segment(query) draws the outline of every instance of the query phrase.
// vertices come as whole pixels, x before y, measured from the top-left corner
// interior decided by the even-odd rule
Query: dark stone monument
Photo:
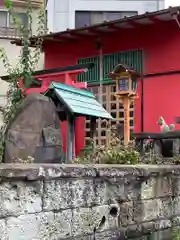
[[[5,134],[5,138],[4,161],[6,163],[17,162],[21,162],[31,158],[33,163],[61,163],[63,158],[62,147],[62,140],[58,114],[56,112],[56,107],[50,98],[44,96],[38,93],[30,93],[24,100],[18,109],[14,118],[12,122],[7,127]]]

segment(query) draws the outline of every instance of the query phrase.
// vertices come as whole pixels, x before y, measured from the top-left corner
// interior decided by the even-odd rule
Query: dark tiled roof
[[[65,31],[53,33],[49,33],[49,34],[43,36],[44,40],[53,41],[63,42],[69,40],[73,40],[86,35],[87,36],[93,36],[97,37],[99,34],[115,32],[124,29],[131,29],[137,27],[139,27],[145,25],[155,24],[158,22],[164,22],[171,21],[179,17],[180,7],[180,6],[176,7],[170,7],[167,9],[162,10],[153,12],[146,12],[145,14],[137,15],[129,17],[125,17],[121,19],[118,19],[114,21],[108,21],[98,24],[90,26],[85,26],[81,28],[73,29],[68,29]],[[34,36],[30,38],[30,42],[31,46],[35,46],[38,36]],[[19,45],[23,44],[22,43],[21,39],[17,40],[12,41],[12,43]]]

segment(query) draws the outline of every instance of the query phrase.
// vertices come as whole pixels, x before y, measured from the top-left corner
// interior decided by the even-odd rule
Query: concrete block
[[[72,204],[71,190],[70,187],[70,181],[67,180],[69,179],[59,179],[61,180],[57,180],[45,181],[44,184],[43,205],[43,210],[49,211],[54,210],[58,210],[70,208]]]
[[[39,181],[35,182],[30,182],[15,181],[11,182],[2,182],[0,185],[0,217],[15,216],[28,213],[37,213],[42,211],[42,182]]]

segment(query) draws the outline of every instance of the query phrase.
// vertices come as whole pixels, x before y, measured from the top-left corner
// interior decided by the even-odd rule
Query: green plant
[[[172,236],[172,240],[180,240],[180,229],[176,227],[172,228],[171,234]]]
[[[20,23],[20,21],[12,5],[12,0],[5,0],[4,4],[11,16],[15,27],[22,37],[22,50],[20,55],[19,60],[14,67],[10,64],[5,51],[4,48],[0,47],[0,58],[2,61],[6,70],[9,75],[9,86],[7,94],[7,102],[6,106],[2,110],[3,117],[4,123],[4,129],[10,124],[24,96],[18,87],[17,82],[21,77],[24,88],[28,87],[31,85],[33,78],[33,72],[36,68],[40,58],[42,42],[43,42],[43,36],[45,29],[45,18],[44,3],[40,9],[38,17],[38,24],[37,33],[38,37],[36,42],[36,46],[33,52],[31,50],[29,46],[29,39],[32,35],[32,11],[31,0],[26,0],[27,3],[25,8],[27,19],[27,25],[23,26]],[[4,150],[4,133],[5,132],[1,133],[0,146],[0,161],[2,161],[3,154]]]
[[[120,139],[116,136],[115,128],[113,125],[113,129],[111,132],[111,141],[110,146],[99,146],[93,147],[93,142],[90,141],[88,145],[82,150],[80,156],[74,159],[72,163],[88,163],[99,164],[97,163],[106,164],[135,164],[139,163],[140,159],[140,155],[138,151],[135,149],[133,140],[127,147],[126,145],[126,147],[122,144]]]

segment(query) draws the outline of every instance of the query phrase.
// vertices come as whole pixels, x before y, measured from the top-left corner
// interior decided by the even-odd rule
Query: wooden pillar
[[[123,100],[124,114],[124,145],[128,145],[128,144],[130,140],[130,122],[129,124],[130,119],[130,115],[129,111],[130,107],[130,99],[128,95],[127,95],[123,97],[122,102]]]
[[[74,116],[73,116],[69,114],[67,116],[67,131],[66,135],[67,133],[66,142],[66,163],[69,163],[74,157],[74,131],[75,133],[74,128],[74,120],[75,120]]]
[[[91,117],[90,120],[90,137],[93,143],[93,151],[95,151],[96,143],[96,118],[95,117]]]

